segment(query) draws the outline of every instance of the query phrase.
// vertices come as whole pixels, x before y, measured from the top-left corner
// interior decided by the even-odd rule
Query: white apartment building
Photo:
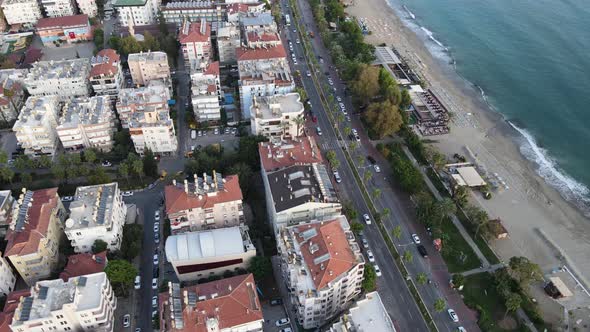
[[[349,332],[353,330],[360,331],[396,332],[396,330],[392,320],[387,311],[377,291],[367,293],[363,299],[359,300],[344,314],[340,318],[337,322],[333,324],[327,332]]]
[[[129,130],[131,138],[134,144],[135,149],[138,154],[143,155],[145,149],[150,149],[153,153],[161,155],[172,155],[176,153],[178,148],[178,143],[172,119],[170,117],[168,109],[163,110],[146,110],[142,112],[138,112],[133,114],[129,123]]]
[[[59,97],[61,101],[65,101],[71,97],[88,96],[90,92],[90,87],[88,79],[90,68],[90,64],[87,58],[56,61],[42,61],[34,63],[23,83],[31,96],[45,95],[55,95]]]
[[[25,96],[22,84],[7,75],[5,76],[0,73],[0,122],[8,123],[17,119],[19,113],[25,102]]]
[[[172,235],[190,231],[195,231],[225,227],[237,226],[244,222],[244,218],[242,201],[243,197],[239,184],[238,175],[230,175],[223,178],[220,173],[213,172],[212,177],[204,173],[202,178],[194,174],[194,182],[185,181],[178,185],[174,179],[173,184],[165,187],[165,204],[166,214],[170,221]]]
[[[152,80],[163,80],[167,85],[171,85],[171,80],[170,71],[167,54],[164,52],[143,52],[139,53],[128,54],[128,64],[134,85],[146,86]]]
[[[119,14],[119,21],[123,27],[134,26],[139,26],[155,24],[158,22],[158,11],[162,0],[115,0],[114,7]]]
[[[270,141],[279,142],[285,139],[294,139],[302,134],[304,127],[304,107],[297,92],[283,95],[276,95],[260,97],[253,97],[253,103],[250,110],[251,120],[251,130],[253,135],[261,135],[267,137]]]
[[[255,282],[252,274],[233,276],[232,277],[188,287],[180,288],[180,283],[169,283],[168,292],[160,293],[159,297],[160,331],[175,332],[208,331],[213,332],[262,332],[264,319],[260,302],[258,298]]]
[[[195,117],[198,123],[218,124],[221,119],[220,104],[220,79],[219,62],[214,62],[209,64],[201,71],[191,74],[191,89],[192,93],[191,100]]]
[[[85,14],[89,16],[87,17],[93,18],[91,17],[96,17],[98,13],[98,9],[95,0],[76,0],[77,6],[82,14]]]
[[[240,102],[242,110],[242,116],[245,120],[250,118],[250,110],[252,105],[253,97],[271,96],[277,94],[286,94],[291,92],[295,89],[295,85],[286,56],[286,52],[282,44],[264,48],[251,48],[241,47],[236,50],[236,54],[238,65]]]
[[[17,142],[19,146],[25,149],[25,154],[30,155],[40,155],[47,154],[53,156],[55,153],[59,143],[56,128],[58,124],[59,105],[57,96],[30,96],[27,100],[19,115],[18,119],[15,123],[12,129],[16,136]]]
[[[246,33],[253,32],[279,32],[275,21],[273,17],[269,11],[265,11],[263,12],[249,12],[247,16],[241,18],[240,22],[245,35]]]
[[[241,46],[241,42],[239,26],[236,24],[224,22],[217,22],[217,45],[219,60],[222,65],[236,64],[237,60],[236,55],[236,49]]]
[[[213,1],[191,1],[187,2],[183,1],[171,1],[160,7],[160,9],[167,23],[174,23],[178,26],[182,25],[183,21],[186,19],[191,22],[198,22],[202,19],[205,19],[209,22],[218,22],[223,20],[225,11],[222,3]]]
[[[10,223],[10,215],[11,215],[14,202],[15,202],[10,190],[0,190],[0,238],[5,238],[8,227]]]
[[[78,151],[87,148],[93,148],[105,152],[111,151],[114,143],[113,136],[116,131],[116,118],[112,105],[107,96],[95,96],[93,97],[83,97],[75,98],[65,103],[58,121],[57,134],[63,146],[66,151]]]
[[[186,20],[183,23],[179,32],[178,39],[181,45],[182,52],[185,62],[189,66],[191,73],[202,70],[202,68],[206,66],[212,56],[211,39],[211,23],[208,23],[204,18],[200,22],[192,23]]]
[[[96,95],[107,95],[116,96],[123,87],[124,78],[121,68],[120,56],[112,49],[103,49],[91,58],[91,69],[89,74],[89,78],[92,88]]]
[[[240,23],[241,19],[250,15],[254,15],[257,13],[261,13],[267,11],[266,6],[265,8],[265,3],[261,2],[251,3],[248,4],[244,3],[233,3],[227,4],[226,1],[227,7],[226,5],[226,10],[227,22],[234,23]]]
[[[101,272],[72,278],[67,281],[60,279],[39,281],[31,289],[31,295],[22,299],[15,311],[10,329],[14,332],[74,331],[112,332],[115,324],[114,312],[117,306],[117,299],[105,272]]]
[[[282,279],[289,290],[289,302],[286,306],[296,308],[296,316],[304,329],[313,329],[321,326],[344,310],[361,292],[361,288],[364,272],[364,260],[354,236],[345,217],[340,216],[332,220],[288,227],[281,230],[281,234],[277,238],[278,253],[281,258],[281,267]]]
[[[169,110],[167,101],[171,98],[168,89],[157,81],[153,81],[146,87],[122,89],[119,92],[116,104],[116,108],[123,128],[129,128],[129,123],[133,114],[139,112],[150,111],[158,111]]]
[[[126,218],[127,208],[122,198],[117,182],[91,186],[77,187],[74,198],[69,207],[70,216],[66,219],[64,231],[76,253],[87,253],[92,251],[92,246],[96,240],[101,240],[107,243],[107,249],[112,251],[120,249],[122,237],[123,227]]]
[[[77,11],[76,4],[74,0],[40,0],[42,6],[44,10],[47,17],[59,17],[76,15]]]
[[[16,277],[8,261],[4,257],[0,257],[0,296],[5,296],[14,290],[14,288],[16,281]],[[2,254],[0,251],[0,256]]]
[[[232,227],[172,235],[167,238],[165,246],[166,258],[171,263],[180,282],[194,281],[214,275],[221,275],[226,271],[233,271],[240,268],[247,269],[251,259],[256,256],[256,249],[250,239],[247,226],[236,226]]]
[[[22,24],[27,27],[31,27],[35,25],[39,19],[43,17],[39,3],[35,0],[4,0],[1,4],[2,9],[6,20],[9,25]]]

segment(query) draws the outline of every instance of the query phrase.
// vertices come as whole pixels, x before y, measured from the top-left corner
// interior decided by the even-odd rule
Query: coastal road
[[[408,196],[392,185],[394,179],[387,162],[381,157],[362,130],[358,116],[351,116],[352,123],[341,125],[340,132],[347,125],[357,129],[361,137],[361,144],[353,154],[353,159],[361,175],[368,170],[373,173],[372,179],[365,184],[370,194],[376,187],[382,191],[381,196],[374,200],[377,209],[381,211],[386,208],[390,210],[390,216],[382,219],[389,231],[399,224],[402,229],[402,236],[398,242],[400,252],[407,250],[413,252],[415,259],[406,265],[411,277],[415,278],[418,273],[425,273],[434,283],[418,287],[420,293],[431,312],[438,328],[442,331],[454,331],[460,324],[469,330],[479,330],[475,314],[464,305],[459,295],[448,286],[450,275],[439,253],[435,251],[424,228],[416,220],[412,204]],[[375,226],[367,226],[365,233],[384,276],[380,278],[379,291],[385,302],[395,302],[394,307],[386,303],[393,320],[403,330],[414,330],[413,324],[424,323],[419,312],[398,270],[393,263],[381,235]],[[323,151],[330,150],[335,151],[340,162],[340,172],[343,182],[337,185],[341,198],[349,200],[355,203],[357,211],[361,214],[369,212],[356,182],[339,146],[346,143],[337,141],[335,133],[320,102],[318,92],[313,83],[305,74],[309,69],[307,63],[299,58],[303,56],[302,46],[293,42],[299,37],[292,26],[287,29],[287,36],[293,43],[298,62],[294,68],[301,70],[303,82],[318,118],[323,135],[317,139]],[[323,64],[317,73],[318,79],[325,80],[324,73],[328,73],[334,82],[335,91],[324,91],[325,94],[333,94],[341,97],[350,113],[353,109],[353,105],[344,93],[345,87],[339,79],[330,60],[330,56],[318,37],[312,39],[313,53],[323,58]],[[432,310],[435,301],[442,297],[458,314],[461,320],[461,324],[452,323],[446,312],[436,313]],[[308,2],[300,0],[298,5],[304,19],[302,23],[307,29],[303,32],[312,31],[319,37]],[[429,259],[422,259],[411,239],[413,233],[419,234],[429,253]],[[367,162],[358,163],[356,155],[361,155],[363,159],[368,155],[373,156],[381,166],[382,172],[377,174]],[[293,13],[285,10],[286,1],[282,1],[283,13]],[[396,285],[400,289],[392,289],[392,285]],[[404,327],[403,320],[408,321]],[[412,306],[417,309],[412,312]]]

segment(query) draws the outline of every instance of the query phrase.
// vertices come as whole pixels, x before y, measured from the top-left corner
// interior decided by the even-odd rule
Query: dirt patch
[[[511,330],[515,330],[518,328],[518,324],[516,320],[512,317],[511,316],[507,316],[506,318],[499,320],[498,325],[498,326],[504,330],[510,331]]]

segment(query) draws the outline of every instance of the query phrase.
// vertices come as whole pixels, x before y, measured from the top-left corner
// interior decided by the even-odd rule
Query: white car
[[[369,262],[374,263],[375,261],[374,255],[373,254],[371,250],[367,250],[366,252]]]
[[[375,264],[374,267],[375,272],[376,276],[381,277],[382,275],[382,273],[378,265]]]
[[[460,332],[466,332],[466,329],[464,327],[460,326],[457,328],[457,331]]]
[[[104,167],[111,167],[112,165],[113,164],[108,161],[103,161],[101,165]]]
[[[363,217],[364,220],[367,225],[370,225],[371,223],[371,219],[369,215],[368,214],[364,214]]]
[[[158,296],[153,296],[152,299],[152,306],[153,308],[157,308]]]
[[[137,290],[141,288],[141,278],[138,274],[135,278],[134,286]]]
[[[381,171],[379,166],[378,165],[374,165],[375,172],[380,173]]]
[[[459,319],[456,313],[453,309],[448,309],[448,312],[449,316],[453,322],[459,322]]]
[[[122,193],[122,196],[125,197],[129,197],[133,196],[134,193],[131,191],[126,191]]]
[[[339,96],[336,97],[336,98],[338,102],[341,102],[342,100],[343,99]]]
[[[300,40],[299,37],[296,41],[297,44],[300,44]]]
[[[159,263],[159,258],[157,254],[156,253],[153,257],[153,262],[155,266],[156,264],[156,267]]]
[[[123,326],[126,327],[130,327],[130,314],[127,314],[123,316]]]
[[[158,284],[158,280],[157,278],[153,278],[152,281],[152,289],[157,289]]]
[[[154,217],[156,221],[159,221],[160,219],[160,211],[158,210],[156,211],[155,212]]]
[[[309,71],[307,71],[306,74],[307,77],[311,77],[311,72]]]
[[[341,183],[342,181],[342,180],[338,172],[339,171],[333,171],[333,173],[335,180],[337,183]]]
[[[293,29],[293,32],[296,33],[297,32],[296,29]]]
[[[65,196],[61,198],[61,201],[64,202],[68,202],[73,201],[73,197],[71,196]]]
[[[276,326],[278,327],[286,325],[290,323],[290,319],[288,318],[282,318],[278,320],[275,323]]]
[[[293,332],[293,331],[290,327],[288,327],[286,328],[282,329],[278,332]]]
[[[318,136],[322,136],[322,132],[320,127],[316,127],[316,131]]]
[[[413,240],[414,243],[416,244],[420,244],[421,242],[419,236],[416,234],[412,234],[411,236]]]
[[[366,238],[363,237],[361,241],[364,248],[367,249],[369,248],[369,244]]]

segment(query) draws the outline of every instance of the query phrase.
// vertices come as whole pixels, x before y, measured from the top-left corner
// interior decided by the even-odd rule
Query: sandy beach
[[[477,90],[462,80],[451,68],[432,56],[421,38],[403,24],[393,9],[382,0],[357,1],[346,9],[349,14],[366,21],[372,33],[365,39],[375,45],[385,43],[396,48],[412,67],[418,69],[436,93],[453,113],[450,135],[430,137],[436,146],[449,157],[456,153],[468,156],[467,146],[491,175],[496,174],[504,180],[509,188],[495,191],[492,200],[486,200],[477,192],[473,193],[472,200],[483,207],[491,217],[502,219],[510,234],[510,239],[493,241],[493,248],[506,263],[513,256],[520,255],[525,256],[539,264],[545,273],[565,264],[581,278],[583,283],[588,287],[590,278],[590,267],[587,254],[590,250],[590,221],[581,214],[538,176],[533,165],[522,156],[517,141],[522,138],[499,114],[490,110]]]

